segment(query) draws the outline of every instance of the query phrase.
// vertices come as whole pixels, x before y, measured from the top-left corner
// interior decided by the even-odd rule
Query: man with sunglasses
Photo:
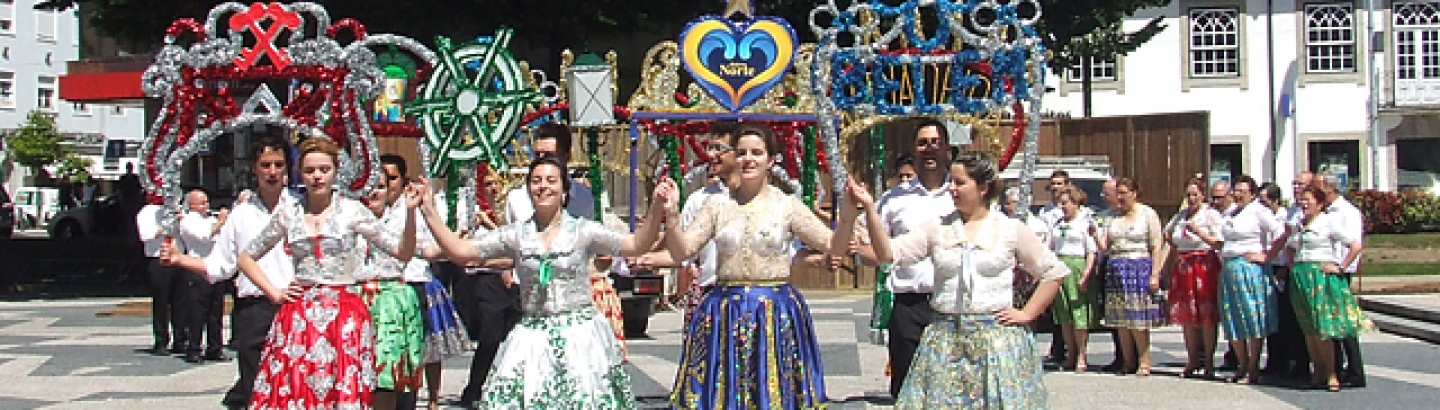
[[[1219,210],[1223,215],[1232,216],[1239,212],[1239,208],[1236,202],[1230,186],[1229,182],[1225,180],[1220,180],[1213,184],[1211,190],[1211,201],[1215,209]]]

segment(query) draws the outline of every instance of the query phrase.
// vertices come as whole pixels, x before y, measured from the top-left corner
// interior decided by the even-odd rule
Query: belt
[[[776,280],[772,279],[768,280],[727,279],[718,280],[715,286],[778,286],[788,284],[788,281],[782,280]]]
[[[503,271],[494,269],[484,268],[464,268],[466,274],[503,274]]]

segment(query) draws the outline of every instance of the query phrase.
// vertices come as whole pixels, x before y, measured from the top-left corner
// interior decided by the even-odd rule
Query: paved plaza
[[[47,301],[0,302],[0,409],[220,409],[218,402],[235,377],[234,363],[188,364],[177,358],[152,356],[138,351],[151,343],[148,315],[96,315],[140,299],[80,299]],[[1146,377],[1051,372],[1046,378],[1053,409],[1137,408],[1190,409],[1274,409],[1309,408],[1432,409],[1440,399],[1440,346],[1375,332],[1363,337],[1370,387],[1331,393],[1276,386],[1239,386],[1216,382],[1182,380],[1174,376],[1183,363],[1184,351],[1178,328],[1157,330],[1154,343],[1157,375]],[[855,293],[813,292],[810,301],[825,360],[826,385],[835,410],[888,408],[885,349],[867,342],[869,297]],[[663,408],[680,352],[680,314],[666,311],[652,317],[650,339],[630,341],[631,372],[642,408]],[[442,401],[455,398],[463,384],[469,361],[468,355],[446,362]],[[1102,364],[1110,359],[1110,341],[1102,336],[1091,340],[1091,363]],[[1049,335],[1038,336],[1047,344]]]

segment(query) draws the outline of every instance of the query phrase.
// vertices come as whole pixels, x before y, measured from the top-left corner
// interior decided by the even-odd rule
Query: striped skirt
[[[671,400],[672,409],[815,409],[825,407],[826,399],[820,349],[807,305],[802,295],[787,283],[748,286],[722,284],[709,292],[686,327],[686,338]]]
[[[1289,284],[1290,288],[1290,297],[1302,332],[1307,335],[1316,336],[1326,339],[1355,337],[1363,330],[1371,326],[1369,320],[1362,311],[1347,282],[1339,275],[1323,273],[1320,262],[1300,262],[1295,264]]]
[[[1174,323],[1186,326],[1212,326],[1217,324],[1219,319],[1218,306],[1218,292],[1217,288],[1221,266],[1215,251],[1180,251],[1175,271],[1171,279],[1171,289],[1168,296],[1170,320]]]
[[[1219,318],[1225,337],[1229,340],[1260,338],[1270,335],[1278,329],[1278,319],[1276,293],[1270,282],[1270,267],[1249,262],[1242,257],[1225,258],[1220,277],[1218,294],[1219,304]]]
[[[926,329],[896,403],[895,409],[1041,409],[1048,408],[1040,357],[1033,336],[1025,327],[1000,325],[990,314],[940,315]]]
[[[1150,290],[1152,261],[1150,257],[1134,258],[1111,257],[1108,261],[1107,275],[1105,277],[1105,323],[1109,326],[1128,329],[1148,329],[1165,325],[1163,313],[1158,300]]]

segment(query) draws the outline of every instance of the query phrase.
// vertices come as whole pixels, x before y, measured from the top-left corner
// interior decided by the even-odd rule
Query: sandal
[[[1088,368],[1087,364],[1083,363],[1077,363],[1074,368],[1074,372],[1078,374],[1082,374],[1087,372]]]

